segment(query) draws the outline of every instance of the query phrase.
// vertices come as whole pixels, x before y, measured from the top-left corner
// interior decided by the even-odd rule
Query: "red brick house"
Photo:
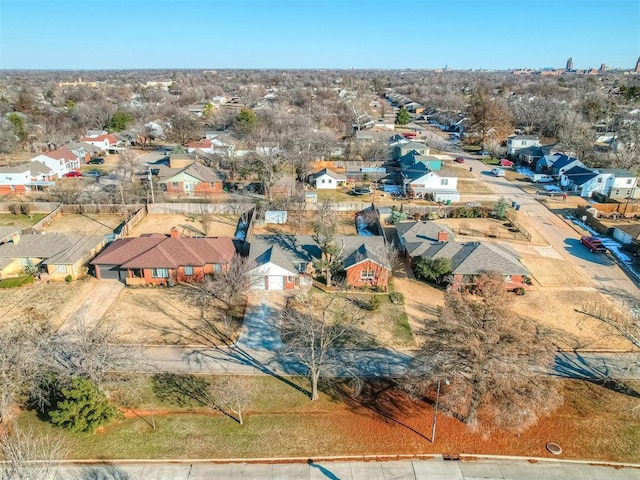
[[[167,168],[160,170],[158,184],[164,186],[168,195],[183,196],[181,195],[194,196],[206,196],[212,194],[223,193],[224,178],[213,169],[202,164],[194,162],[182,168],[177,169],[171,168]]]
[[[388,284],[390,270],[390,266],[385,263],[376,252],[373,242],[364,242],[345,259],[343,263],[346,275],[346,280],[348,285],[360,288],[365,287],[369,287],[378,288],[386,291]],[[377,237],[369,237],[374,240]]]
[[[206,275],[227,270],[236,252],[235,244],[231,238],[221,237],[217,238],[205,237],[201,238],[179,237],[177,229],[173,228],[169,236],[162,234],[152,234],[134,238],[128,238],[114,241],[90,262],[98,279],[118,279],[129,285],[165,285],[175,282],[202,282]]]

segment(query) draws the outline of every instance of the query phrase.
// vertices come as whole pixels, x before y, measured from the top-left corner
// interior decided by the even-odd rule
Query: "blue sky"
[[[573,57],[575,68],[599,67],[601,63],[620,68],[632,68],[640,54],[640,0],[254,0],[0,0],[0,69],[250,68],[418,68],[489,69],[563,67],[568,57]]]

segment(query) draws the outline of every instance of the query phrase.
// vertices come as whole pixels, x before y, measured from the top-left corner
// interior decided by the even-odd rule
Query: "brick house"
[[[256,265],[252,272],[253,277],[251,288],[258,290],[291,290],[300,286],[310,286],[314,271],[314,263],[322,259],[322,252],[316,241],[311,236],[279,235],[254,235],[251,241],[248,258]],[[381,253],[385,245],[383,237],[344,236],[334,238],[338,251],[338,258],[342,259],[343,275],[349,285],[355,287],[373,287],[386,290],[391,269],[381,257]]]
[[[223,193],[224,189],[224,178],[215,170],[200,163],[193,162],[182,168],[164,168],[159,171],[159,184],[164,186],[168,195],[207,196],[205,195]]]
[[[90,263],[94,268],[94,273],[97,279],[117,279],[123,281],[128,285],[164,285],[177,281],[192,282],[202,282],[206,275],[226,271],[236,253],[236,246],[231,238],[221,237],[217,238],[205,237],[200,238],[180,237],[177,229],[173,228],[169,236],[162,234],[152,234],[134,238],[128,238],[114,241]]]

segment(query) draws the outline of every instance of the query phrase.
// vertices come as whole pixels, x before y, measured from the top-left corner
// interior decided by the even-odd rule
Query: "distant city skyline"
[[[0,69],[116,69],[191,68],[206,69],[225,68],[296,69],[300,68],[371,69],[437,69],[447,67],[454,70],[480,69],[491,70],[563,68],[570,57],[576,70],[597,69],[604,63],[608,68],[633,70],[640,54],[640,2],[636,0],[458,0],[454,2],[418,0],[133,0],[0,0]]]

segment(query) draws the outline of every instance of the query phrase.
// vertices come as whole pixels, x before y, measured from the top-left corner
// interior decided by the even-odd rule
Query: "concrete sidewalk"
[[[508,460],[447,461],[438,456],[433,459],[379,462],[341,462],[309,461],[305,463],[270,464],[249,464],[245,463],[225,464],[195,463],[151,463],[141,464],[79,465],[61,467],[60,472],[64,478],[76,480],[172,480],[176,479],[193,480],[316,480],[462,480],[484,479],[489,480],[521,480],[526,479],[565,480],[640,480],[640,468],[613,466],[600,466],[579,462]]]

